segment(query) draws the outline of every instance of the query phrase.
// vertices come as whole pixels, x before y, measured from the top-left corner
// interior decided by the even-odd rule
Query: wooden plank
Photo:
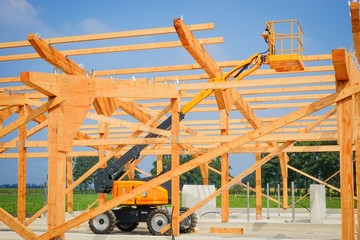
[[[178,141],[180,128],[179,117],[179,110],[180,112],[179,103],[179,98],[172,98],[171,101],[171,114],[172,118],[171,127],[171,170],[174,171],[180,166],[180,158],[179,143]],[[180,206],[180,180],[179,176],[175,176],[171,178],[172,200],[171,198],[173,208],[172,217],[172,233],[175,237],[179,236],[180,232],[179,224]]]
[[[218,227],[211,227],[209,231],[210,233],[215,234],[244,234],[244,228],[234,228]]]
[[[112,199],[108,201],[100,207],[95,208],[86,213],[84,213],[65,223],[41,235],[37,240],[52,238],[79,225],[80,224],[114,207],[127,200],[167,181],[174,176],[178,176],[222,154],[254,140],[259,137],[267,134],[279,128],[313,113],[336,102],[346,98],[360,91],[360,86],[353,86],[347,88],[340,92],[332,94],[327,97],[310,104],[293,112],[257,129],[255,129],[244,135],[236,139],[206,153],[181,165],[175,170],[171,170],[134,189],[129,193]],[[244,174],[240,174],[240,179],[234,179],[228,183],[228,187],[240,180],[244,176],[251,172],[266,161],[256,163],[249,169]],[[179,219],[181,222],[181,219],[184,214],[182,214]],[[275,154],[279,154],[277,150]]]
[[[169,41],[167,42],[160,42],[128,45],[116,46],[99,47],[95,48],[79,49],[71,50],[59,51],[62,55],[69,56],[73,56],[93,54],[111,53],[118,52],[134,51],[156,49],[168,48],[181,47],[181,43],[178,41]],[[28,39],[31,44],[35,49],[37,53],[16,54],[3,56],[0,56],[0,62],[4,61],[27,60],[32,59],[36,59],[40,57],[44,59],[46,58],[50,60],[52,58],[51,55],[54,51],[51,50],[47,52],[44,52],[43,49],[44,44],[48,44],[43,40],[43,46],[36,49],[35,46],[39,45],[39,42],[36,42],[38,38],[33,34],[29,34]],[[216,37],[214,38],[207,38],[201,39],[202,44],[216,44],[224,42],[222,37]],[[71,64],[72,60],[66,57],[66,61],[62,61],[61,65],[63,70],[66,69],[66,72],[72,71],[71,67],[72,63]],[[59,56],[55,56],[51,61],[57,58]],[[81,75],[79,74],[71,73],[71,75]],[[51,49],[55,49],[52,46]]]
[[[164,27],[162,28],[155,28],[136,30],[125,31],[105,33],[71,36],[52,38],[48,38],[44,39],[48,44],[52,44],[69,43],[89,41],[102,40],[121,38],[135,37],[146,36],[175,33],[174,27]],[[0,48],[9,48],[30,46],[29,41],[16,41],[14,42],[6,42],[0,43]],[[189,27],[192,31],[209,30],[214,28],[214,23],[204,23],[202,24],[197,24],[189,25]]]
[[[18,234],[25,239],[36,239],[37,237],[37,235],[29,229],[16,219],[12,217],[9,213],[7,213],[4,209],[0,208],[0,221],[2,222],[12,230]]]
[[[4,127],[5,128],[0,129],[0,138],[1,138],[14,130],[32,120],[47,111],[63,102],[64,100],[58,97],[57,97],[53,99],[44,104],[30,113],[16,120]]]
[[[17,206],[17,217],[19,221],[19,222],[23,223],[25,222],[26,214],[26,153],[27,153],[25,145],[24,147],[25,142],[27,133],[26,127],[26,123],[18,128],[18,183]],[[19,114],[18,118],[20,119],[26,115],[26,108],[21,106],[19,110]]]

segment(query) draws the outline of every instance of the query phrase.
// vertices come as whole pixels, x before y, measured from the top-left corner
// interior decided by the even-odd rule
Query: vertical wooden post
[[[350,240],[355,239],[354,197],[354,183],[353,170],[352,155],[353,133],[353,102],[351,96],[338,102],[337,103],[338,136],[338,140],[340,148],[340,183],[341,197],[342,239]],[[351,81],[349,81],[348,69],[348,57],[346,51],[343,49],[338,49],[332,51],[332,58],[335,72],[336,84],[336,90],[339,92],[347,86],[351,85]]]
[[[73,169],[72,162],[73,164],[72,157],[67,156],[67,188],[70,188],[72,184],[73,180]],[[71,213],[73,212],[73,190],[72,190],[68,192],[67,197],[67,211]]]
[[[171,128],[171,148],[172,152],[171,157],[171,170],[178,168],[180,164],[179,135],[179,131],[180,127],[179,122],[179,99],[177,98],[171,100],[172,127]],[[173,207],[172,220],[172,230],[174,236],[179,236],[179,225],[180,203],[180,182],[179,175],[170,179],[172,180],[171,184],[172,190],[172,203]]]
[[[360,93],[355,94],[354,103],[355,111],[354,109],[355,116],[354,120],[355,128],[355,159],[356,179],[356,186],[357,198],[360,199]],[[360,222],[360,201],[357,201],[357,218],[359,224]],[[354,84],[360,82],[360,77],[355,77],[357,78],[351,78],[354,79]],[[360,239],[360,232],[358,229],[357,233],[358,231],[357,239]]]
[[[283,189],[283,208],[286,209],[288,208],[288,157],[286,153],[281,153],[278,155],[282,155],[281,159],[279,159],[279,161],[283,161],[282,181]],[[282,159],[284,160],[281,160]]]
[[[201,172],[203,185],[208,185],[209,183],[209,168],[208,163],[206,163],[201,165],[200,166],[200,170]]]
[[[261,220],[262,218],[262,185],[261,166],[255,170],[255,178],[256,184],[255,188],[256,192],[256,220]],[[258,163],[261,159],[261,153],[259,152],[255,154],[256,163],[257,161]],[[256,147],[259,148],[261,144],[259,143],[261,142],[256,142]]]
[[[100,121],[98,127],[99,131],[99,135],[100,139],[105,139],[108,137],[109,129],[109,124],[104,122]],[[105,157],[106,146],[102,145],[103,146],[99,146],[98,153],[99,151],[99,160]],[[99,193],[98,196],[99,205],[105,203],[106,201],[106,193]],[[101,168],[105,168],[107,167],[107,163],[104,163],[101,167]]]
[[[160,174],[163,170],[163,160],[162,162],[163,155],[157,155],[157,160],[156,164],[157,174]],[[159,143],[156,148],[159,149],[163,148],[162,147],[161,143],[160,145]]]
[[[48,219],[47,217],[48,225],[48,230],[50,231],[57,226],[63,224],[65,221],[65,192],[66,160],[66,152],[62,150],[59,146],[60,142],[58,140],[62,137],[58,127],[63,123],[60,118],[62,109],[60,105],[49,110],[48,119],[48,150],[49,154],[48,161]],[[64,234],[62,234],[55,239],[64,239]],[[61,140],[68,140],[65,138]]]
[[[229,164],[228,153],[225,153],[221,155],[221,185],[223,186],[229,182]],[[222,210],[222,222],[228,222],[229,218],[229,190],[227,189],[222,192],[221,196]],[[229,132],[229,116],[225,109],[221,109],[219,112],[220,116],[220,128],[221,136],[227,136]]]
[[[18,185],[17,208],[17,217],[19,221],[19,222],[23,223],[25,222],[26,212],[26,149],[24,144],[25,142],[27,133],[26,128],[26,124],[20,127],[19,126],[18,135]],[[18,113],[19,118],[23,117],[25,114],[26,109],[24,106],[19,108],[19,115]]]

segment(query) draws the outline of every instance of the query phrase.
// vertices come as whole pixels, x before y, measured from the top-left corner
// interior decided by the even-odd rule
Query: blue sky
[[[216,25],[214,30],[196,33],[196,37],[224,37],[224,43],[219,45],[206,47],[216,61],[244,59],[255,53],[266,50],[263,39],[259,36],[265,27],[264,22],[269,20],[290,19],[298,19],[304,30],[305,55],[331,53],[331,50],[341,47],[352,50],[352,40],[348,1],[338,0],[304,0],[300,1],[286,0],[269,1],[265,0],[250,1],[232,0],[220,0],[147,1],[143,0],[121,1],[64,0],[58,1],[0,0],[0,42],[25,40],[28,33],[40,33],[42,38],[141,29],[172,26],[173,19],[182,16],[187,24],[191,24],[212,22]],[[174,64],[193,63],[193,61],[183,49],[177,49],[172,52],[163,53],[155,55],[151,53],[131,53],[117,54],[115,58],[105,54],[96,57],[80,56],[72,58],[79,63],[83,63],[87,69],[106,69]],[[28,61],[0,62],[0,69],[1,77],[16,76],[22,71],[51,71],[52,67],[40,59]],[[45,181],[46,171],[46,159],[30,159],[28,166],[28,183]],[[16,182],[16,160],[0,159],[0,184]],[[247,159],[241,167],[236,167],[230,162],[236,173],[251,163],[251,157],[243,156],[241,158]],[[17,49],[0,50],[1,55],[17,53]],[[130,39],[117,44],[127,44],[136,43],[137,39]],[[61,48],[83,47],[78,45],[58,46]],[[144,41],[151,42],[155,40],[150,37]]]

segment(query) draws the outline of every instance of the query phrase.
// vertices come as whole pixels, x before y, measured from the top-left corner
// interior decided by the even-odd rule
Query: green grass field
[[[0,207],[12,214],[16,214],[17,210],[17,189],[0,189]],[[32,214],[36,212],[44,206],[44,198],[43,189],[27,189],[27,213]],[[86,193],[86,194],[75,191],[74,194],[74,203],[73,205],[74,211],[78,211],[85,210],[97,197],[97,193]],[[238,195],[230,194],[230,208],[247,208],[246,195]],[[340,208],[340,197],[327,197],[327,208]],[[295,206],[298,208],[302,208],[304,207],[309,208],[309,196],[301,201]],[[251,193],[250,198],[250,207],[255,209],[255,195]],[[221,207],[221,199],[218,195],[216,202],[217,207]],[[275,203],[270,200],[270,208],[276,208],[279,206]],[[263,198],[263,207],[266,208],[267,206],[267,202],[266,198]],[[289,205],[291,205],[291,197],[289,197]],[[111,198],[110,193],[107,198]],[[298,199],[299,195],[294,198]],[[278,197],[271,196],[276,199]]]

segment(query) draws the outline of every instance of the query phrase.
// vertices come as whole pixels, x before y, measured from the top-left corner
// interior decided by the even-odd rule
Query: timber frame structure
[[[218,77],[224,71],[239,64],[242,60],[215,62],[202,45],[222,43],[222,38],[197,39],[193,32],[212,29],[214,24],[199,24],[187,26],[181,19],[175,19],[173,27],[47,39],[29,33],[27,41],[0,43],[0,48],[14,48],[33,47],[37,52],[0,56],[0,62],[41,58],[57,68],[57,73],[23,72],[19,76],[0,78],[0,82],[8,86],[0,88],[0,139],[0,159],[18,158],[18,210],[16,219],[0,207],[0,220],[25,239],[46,239],[65,238],[65,232],[103,212],[111,209],[123,202],[171,179],[174,211],[172,228],[176,237],[179,233],[178,223],[208,201],[221,194],[222,200],[222,221],[227,223],[229,216],[229,188],[251,172],[256,171],[256,207],[257,219],[261,219],[261,166],[277,155],[279,156],[283,181],[283,207],[287,209],[288,179],[288,170],[294,170],[341,193],[342,229],[342,239],[355,239],[354,182],[352,155],[354,150],[358,193],[360,189],[360,77],[355,57],[342,49],[335,49],[330,54],[302,56],[305,69],[299,72],[279,73],[265,67],[254,72],[250,77],[238,82],[205,82],[210,78]],[[157,170],[162,170],[161,155],[171,154],[173,169],[153,179],[129,193],[106,201],[104,194],[99,195],[100,206],[93,208],[66,222],[65,217],[66,195],[68,200],[68,211],[72,211],[72,190],[111,158],[121,155],[133,144],[150,144],[140,155],[157,155]],[[197,63],[182,65],[131,68],[125,69],[87,71],[72,60],[68,56],[115,52],[148,50],[175,47],[184,47]],[[292,167],[287,152],[340,151],[340,189]],[[213,194],[198,203],[184,214],[179,215],[179,175],[200,166],[204,184],[208,184],[208,173],[213,170],[221,175],[222,186]],[[39,157],[48,159],[48,204],[31,218],[25,219],[26,195],[26,162]],[[56,44],[147,36],[151,35],[155,38],[161,34],[178,34],[180,41],[154,43],[60,51],[56,49]],[[238,153],[255,153],[256,163],[231,180],[228,171],[229,155]],[[72,182],[72,158],[76,156],[99,156],[99,162],[78,180]],[[201,89],[214,89],[213,95],[201,103],[189,113],[189,118],[180,123],[178,119],[179,109]],[[350,8],[356,59],[360,59],[360,33],[359,6],[357,2],[352,2]],[[27,227],[45,211],[48,215],[48,232],[37,235]],[[298,147],[292,144],[297,141],[326,141],[337,140],[339,145]],[[171,131],[156,128],[165,115],[173,115]],[[130,179],[134,177],[134,171],[145,172],[136,166],[144,157],[127,166],[127,173]],[[211,168],[207,163],[217,156],[221,156],[221,172]],[[179,165],[179,154],[192,154],[194,159],[184,164]],[[157,138],[142,138],[146,132],[161,135]],[[259,117],[269,109],[274,113],[272,117]],[[262,160],[260,153],[270,153]],[[136,77],[130,80],[123,80],[132,75]],[[33,140],[39,138],[45,135],[47,139]]]

